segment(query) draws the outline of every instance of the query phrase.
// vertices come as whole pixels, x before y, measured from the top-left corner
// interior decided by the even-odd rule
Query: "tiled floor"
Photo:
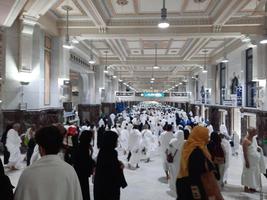
[[[171,196],[171,194],[167,184],[164,178],[164,172],[162,168],[161,160],[158,153],[155,152],[150,163],[140,162],[140,168],[136,170],[125,169],[125,175],[128,183],[128,187],[121,192],[121,200],[174,200],[175,198]],[[249,194],[242,192],[242,188],[240,184],[242,169],[242,162],[240,156],[231,158],[228,183],[223,190],[223,195],[226,200],[234,200],[238,199],[243,200],[260,200],[260,193],[253,194]],[[22,170],[13,171],[11,172],[7,170],[7,173],[11,180],[14,185],[16,185]],[[263,175],[262,177],[263,189],[264,193],[262,199],[267,199],[267,180]],[[120,155],[121,160],[125,161],[126,160],[125,156]],[[91,191],[93,191],[91,187]]]

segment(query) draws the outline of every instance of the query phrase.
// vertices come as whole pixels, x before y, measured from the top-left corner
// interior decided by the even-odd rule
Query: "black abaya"
[[[94,184],[94,200],[119,200],[120,198],[120,190],[121,186],[123,188],[127,186],[127,184],[124,177],[123,172],[120,161],[118,159],[118,155],[116,150],[112,149],[100,149],[97,160],[97,161]]]

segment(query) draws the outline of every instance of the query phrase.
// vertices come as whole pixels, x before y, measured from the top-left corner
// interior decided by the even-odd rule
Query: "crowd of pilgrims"
[[[23,158],[20,148],[22,143],[27,146],[26,161],[28,167],[23,171],[14,194],[14,199],[21,200],[43,199],[90,200],[89,181],[90,176],[93,183],[93,195],[95,200],[120,200],[120,189],[128,186],[123,171],[126,166],[130,170],[136,170],[150,161],[152,156],[159,152],[162,159],[162,166],[169,184],[170,189],[178,200],[201,199],[223,199],[220,190],[227,182],[230,156],[239,156],[240,139],[236,131],[229,134],[225,125],[221,123],[220,130],[216,131],[208,121],[198,116],[193,116],[192,112],[187,113],[179,109],[159,104],[155,105],[147,105],[141,104],[117,114],[112,113],[108,116],[102,117],[95,126],[86,120],[81,127],[68,123],[64,125],[58,124],[48,127],[41,127],[37,129],[36,125],[32,125],[25,133],[22,141],[19,135],[20,124],[16,123],[6,129],[1,140],[4,145],[4,164],[12,170],[21,169]],[[255,192],[260,186],[258,175],[266,170],[263,159],[263,154],[255,139],[256,129],[250,128],[242,146],[247,148],[244,152],[244,165],[242,180],[246,192]],[[1,160],[1,177],[3,177],[0,189],[2,194],[6,193],[7,200],[13,199],[12,186],[4,172]],[[118,150],[122,154],[120,158],[125,160],[120,161],[118,157]],[[64,169],[67,175],[72,177],[64,178]]]

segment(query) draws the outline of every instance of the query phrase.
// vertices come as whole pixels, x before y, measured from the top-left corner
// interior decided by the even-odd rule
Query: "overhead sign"
[[[164,93],[160,93],[150,92],[146,92],[140,95],[144,97],[157,98],[164,97]]]
[[[134,92],[116,92],[115,96],[116,95],[118,97],[124,97],[133,96],[134,94]]]

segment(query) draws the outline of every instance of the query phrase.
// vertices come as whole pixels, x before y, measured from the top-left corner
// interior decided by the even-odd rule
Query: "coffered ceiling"
[[[52,15],[56,22],[60,34],[64,35],[66,30],[66,14],[62,7],[64,5],[69,5],[73,9],[70,13],[70,35],[81,41],[77,48],[81,48],[88,55],[92,52],[97,59],[99,64],[106,64],[106,51],[107,53],[107,62],[110,67],[110,73],[119,75],[121,79],[132,84],[135,88],[142,89],[149,89],[151,85],[150,80],[152,72],[152,68],[155,63],[155,48],[157,45],[157,62],[160,69],[154,69],[153,74],[156,79],[155,84],[155,89],[164,90],[166,86],[171,85],[197,72],[204,63],[204,58],[206,53],[208,63],[218,61],[222,58],[225,45],[225,51],[230,52],[242,45],[241,39],[247,36],[253,37],[264,33],[263,23],[264,7],[267,0],[166,0],[166,7],[168,11],[168,19],[170,23],[170,28],[163,30],[159,29],[157,25],[160,19],[160,11],[162,7],[162,0],[53,0],[46,6],[42,5],[43,0],[32,0],[27,2],[24,11],[30,16],[33,9],[31,5],[40,5],[40,9],[41,16]]]

